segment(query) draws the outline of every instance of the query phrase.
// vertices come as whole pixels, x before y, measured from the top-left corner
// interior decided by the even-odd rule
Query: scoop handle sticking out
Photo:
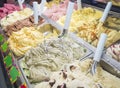
[[[41,0],[39,13],[40,17],[42,13],[43,12],[46,1],[47,0]]]
[[[64,29],[68,29],[69,27],[72,14],[74,6],[74,3],[73,2],[69,2],[67,11],[66,18],[65,22]]]
[[[96,51],[95,50],[95,54],[93,60],[93,64],[90,72],[91,72],[92,75],[94,75],[96,71],[97,65],[97,63],[101,60],[102,54],[104,48],[105,42],[107,38],[107,35],[104,33],[102,33],[99,40]]]
[[[104,50],[105,43],[107,38],[107,35],[104,33],[102,33],[99,40],[96,51],[95,50],[95,54],[93,60],[99,62],[101,58],[103,50]]]
[[[24,2],[24,0],[18,0],[18,4],[19,4],[21,11],[23,9],[23,5],[22,5]]]
[[[82,9],[82,4],[81,0],[77,0],[77,2],[78,10]]]
[[[33,6],[34,14],[34,24],[38,24],[38,2],[33,2]]]
[[[69,27],[72,14],[74,6],[74,2],[72,2],[70,1],[68,5],[66,16],[64,27],[62,33],[59,37],[62,37],[68,33],[68,31]]]
[[[112,2],[108,2],[106,7],[100,20],[100,22],[104,23],[107,17],[110,10],[112,6]]]

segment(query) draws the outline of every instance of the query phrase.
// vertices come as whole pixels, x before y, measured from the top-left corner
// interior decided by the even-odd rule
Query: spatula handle
[[[24,2],[24,0],[18,0],[18,4],[19,4],[21,11],[23,9],[23,5],[22,5]]]
[[[112,2],[108,2],[106,7],[100,20],[100,22],[104,23],[107,17],[110,10],[112,6]]]
[[[99,40],[96,51],[95,50],[95,54],[93,60],[97,61],[98,63],[100,61],[102,54],[105,44],[107,37],[108,36],[104,33],[102,33]]]
[[[38,2],[33,2],[33,6],[34,14],[34,24],[38,24]]]
[[[66,30],[70,29],[69,28],[71,18],[74,6],[74,3],[70,1],[68,5],[66,16],[66,18],[64,28]]]

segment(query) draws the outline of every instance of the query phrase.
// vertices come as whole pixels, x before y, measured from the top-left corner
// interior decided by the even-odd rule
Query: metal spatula
[[[107,38],[107,35],[104,33],[102,33],[99,40],[96,51],[95,50],[95,54],[93,60],[93,64],[91,70],[92,75],[94,75],[96,71],[97,63],[100,62],[100,61],[102,57],[103,52],[105,43]]]
[[[111,8],[112,4],[112,2],[108,2],[103,14],[100,20],[99,21],[97,28],[97,30],[101,30],[100,29],[105,21]],[[90,54],[88,54],[82,58],[81,59],[80,61],[82,61],[86,59]]]
[[[23,4],[25,0],[18,0],[18,4],[19,4],[21,11],[23,9],[23,5],[21,4]]]

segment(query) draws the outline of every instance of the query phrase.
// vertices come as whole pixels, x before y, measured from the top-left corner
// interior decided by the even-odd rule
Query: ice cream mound
[[[120,43],[116,43],[118,44],[115,44],[111,46],[107,49],[107,54],[114,58],[116,60],[120,62]]]
[[[13,4],[4,4],[4,6],[0,8],[0,20],[9,14],[13,13],[15,11],[19,11],[20,9],[20,7]],[[22,6],[25,7],[25,6],[26,5]]]
[[[102,12],[98,10],[94,9],[90,7],[86,7],[80,10],[77,10],[73,12],[71,19],[69,30],[73,32],[77,32],[78,30],[76,29],[84,24],[89,24],[94,22],[95,21],[100,19],[102,15]],[[57,22],[61,25],[63,26],[65,21],[66,16],[62,16]]]
[[[47,3],[46,4],[47,7],[49,8],[53,6],[54,5],[58,5],[65,0],[53,0],[51,1],[50,1]]]
[[[101,34],[102,33],[106,33],[108,35],[107,40],[105,46],[107,47],[111,45],[113,43],[119,40],[120,38],[120,34],[119,30],[114,30],[110,28],[103,26],[97,24],[99,24],[99,20],[102,16],[102,12],[98,10],[88,7],[89,8],[84,8],[80,10],[75,11],[73,12],[71,21],[70,25],[69,30],[76,33],[79,37],[91,44],[95,46],[97,46],[98,41]],[[64,25],[65,17],[64,15],[63,17],[58,20],[58,23],[63,26]],[[111,19],[107,20],[109,21]],[[110,26],[109,22],[107,22],[109,24]],[[117,22],[119,22],[118,20]]]
[[[29,8],[26,8],[20,11],[16,11],[8,15],[1,19],[0,23],[3,28],[5,29],[6,27],[7,26],[12,24],[16,22],[24,19],[32,15],[33,15],[33,11]]]
[[[53,27],[54,28],[50,27],[52,26],[46,25],[46,27],[43,27],[45,29],[42,29],[42,27],[38,27],[39,28],[33,27],[25,27],[21,29],[21,30],[17,32],[13,32],[11,36],[9,37],[8,41],[10,49],[11,49],[16,56],[22,56],[31,48],[36,46],[40,43],[46,38],[54,37],[58,35],[58,31]],[[48,35],[47,33],[46,37],[43,33],[45,32],[48,31]],[[50,28],[52,29],[47,29],[47,30],[45,28]]]
[[[29,50],[25,55],[24,60],[22,67],[23,67],[25,72],[26,72],[26,75],[31,83],[37,83],[42,81],[49,80],[50,76],[52,73],[53,72],[60,70],[63,65],[67,63],[73,62],[74,60],[78,60],[85,54],[86,50],[85,48],[76,43],[72,40],[69,38],[59,39],[61,38],[51,38],[53,39],[48,39],[41,43],[36,47]]]
[[[45,15],[49,18],[55,21],[56,21],[66,14],[67,9],[69,0],[65,0],[64,2],[59,4],[60,5],[54,5],[50,8],[49,8],[44,12],[44,16]],[[75,2],[74,9],[77,9],[77,4]],[[57,0],[55,0],[55,1],[56,1]]]
[[[107,39],[105,45],[105,47],[108,47],[112,44],[119,40],[120,40],[120,31],[114,30],[103,26],[99,26],[102,24],[98,25],[98,22],[94,21],[94,23],[86,24],[81,25],[83,26],[78,27],[78,30],[77,35],[82,38],[86,41],[94,46],[97,46],[101,33],[106,33],[107,35]]]
[[[5,27],[4,31],[7,36],[9,36],[13,33],[11,32],[16,32],[25,27],[31,27],[35,26],[34,22],[34,18],[35,17],[31,16],[27,18],[16,22],[10,25],[6,26],[6,29]],[[42,25],[40,24],[44,23],[44,19],[41,18],[40,20],[39,18],[38,25]]]
[[[45,82],[45,81],[38,84],[33,88],[119,88],[120,84],[120,79],[112,75],[104,70],[100,67],[97,67],[97,73],[93,76],[89,73],[87,73],[91,65],[91,60],[89,59],[83,62],[76,61],[70,64],[68,64],[64,65],[64,66],[60,71],[54,72],[51,74],[50,79],[49,81]]]

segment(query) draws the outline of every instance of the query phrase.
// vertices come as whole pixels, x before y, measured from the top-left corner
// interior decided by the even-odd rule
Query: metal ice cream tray
[[[120,63],[116,61],[116,60],[109,56],[105,54],[105,53],[104,51],[103,57],[101,62],[105,62],[102,64],[101,64],[103,67],[104,68],[108,71],[112,73],[116,73],[114,75],[118,76],[119,78],[120,76],[120,71],[119,73],[120,69]],[[91,45],[87,42],[80,38],[75,35],[77,34],[71,33],[70,32],[70,37],[77,42],[86,47],[86,48],[94,53],[95,53],[96,48],[95,47]],[[57,28],[61,30],[63,30],[63,27],[62,27],[54,21],[50,19],[44,15],[42,13],[43,18],[47,20],[48,22],[49,23]],[[109,66],[110,66],[108,70],[105,65],[105,67],[104,67],[105,64]],[[112,71],[110,70],[113,69]]]
[[[25,74],[24,70],[21,65],[22,61],[24,58],[24,57],[20,59],[18,59],[17,64],[18,62],[18,66],[25,80],[27,85],[28,85],[28,88],[33,88],[34,86],[34,84],[31,84],[29,80]],[[85,44],[83,44],[79,41],[77,40],[73,40],[82,47],[85,47],[85,51],[87,52],[83,55],[83,58],[85,54],[85,56],[91,54],[93,52],[91,50],[86,47],[83,45]],[[62,29],[62,27],[60,26],[55,22],[53,24],[49,24],[51,25],[59,30],[60,32]],[[49,23],[45,23],[42,25],[39,26],[41,27],[45,25],[50,23],[49,22],[51,23],[51,20],[50,19],[46,21]],[[73,38],[71,37],[70,37],[71,39]],[[60,29],[58,29],[58,28],[59,28]]]

